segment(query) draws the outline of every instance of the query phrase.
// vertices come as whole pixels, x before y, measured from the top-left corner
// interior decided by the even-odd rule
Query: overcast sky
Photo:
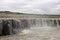
[[[20,12],[27,13],[40,14],[60,14],[60,0],[0,0],[0,11],[11,11]]]

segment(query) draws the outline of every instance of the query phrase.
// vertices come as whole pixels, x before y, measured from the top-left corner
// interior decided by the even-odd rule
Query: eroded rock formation
[[[0,35],[7,35],[16,34],[20,32],[24,29],[29,27],[28,24],[27,20],[20,20],[20,22],[15,20],[0,20],[3,22],[0,22]]]

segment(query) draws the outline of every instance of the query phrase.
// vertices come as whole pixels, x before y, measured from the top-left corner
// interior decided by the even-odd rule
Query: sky
[[[58,14],[59,16],[60,12],[60,0],[0,0],[0,11],[9,11],[18,12],[31,14]]]

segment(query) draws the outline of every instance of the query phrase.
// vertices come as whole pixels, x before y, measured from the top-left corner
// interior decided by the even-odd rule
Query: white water
[[[25,29],[21,31],[23,32],[16,35],[6,36],[4,36],[0,37],[0,40],[60,40],[60,27],[52,27],[46,26],[46,25],[42,27],[38,25],[40,24],[37,23],[37,25],[33,25],[32,27],[32,23],[30,29]]]

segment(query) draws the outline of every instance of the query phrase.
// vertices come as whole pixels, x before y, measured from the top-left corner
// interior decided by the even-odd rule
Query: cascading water
[[[28,28],[29,29],[34,27],[38,28],[39,27],[47,28],[48,30],[48,27],[52,27],[57,26],[57,24],[56,20],[48,20],[36,19],[31,19],[29,20],[25,19],[22,19],[18,20],[0,20],[1,21],[0,24],[0,35],[7,35],[18,34],[22,32],[26,32]]]

